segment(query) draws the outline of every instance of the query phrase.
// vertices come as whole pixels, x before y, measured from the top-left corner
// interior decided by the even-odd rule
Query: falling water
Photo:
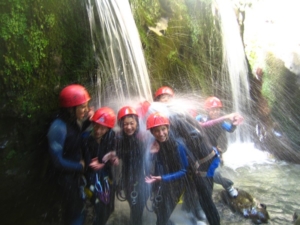
[[[117,102],[123,102],[138,96],[142,99],[152,100],[150,85],[146,66],[139,37],[128,2],[124,0],[88,0],[87,7],[90,22],[91,34],[97,67],[97,75],[95,79],[99,93],[98,106],[103,105],[113,98]],[[247,144],[241,152],[240,145],[231,145],[231,149],[224,154],[225,159],[224,176],[232,179],[237,187],[248,191],[260,200],[267,204],[272,218],[269,224],[287,224],[292,216],[293,211],[299,206],[295,200],[299,191],[295,183],[299,166],[286,164],[280,165],[267,154],[255,149],[253,145]],[[247,67],[244,50],[236,18],[229,2],[224,0],[216,0],[218,7],[223,35],[224,57],[224,64],[223,68],[224,79],[230,78],[230,87],[223,87],[232,90],[232,102],[234,110],[246,116],[249,111],[249,90],[247,76]],[[250,224],[250,221],[231,213],[227,206],[221,205],[218,193],[221,187],[216,185],[214,193],[214,199],[221,216],[222,224]],[[107,225],[125,224],[130,213],[126,202],[118,202],[114,213],[108,221]],[[171,218],[177,224],[192,224],[189,213],[181,211],[181,206],[179,203]],[[144,224],[154,224],[156,219],[155,214],[144,210]],[[286,173],[290,174],[283,182],[292,183],[295,187],[288,186],[288,194],[280,179]],[[237,140],[246,140],[249,136],[237,129]],[[277,196],[283,196],[279,199],[280,203],[276,202]],[[205,224],[199,220],[197,224]],[[289,203],[293,206],[288,208]]]
[[[227,83],[228,75],[231,87],[227,87],[223,85],[224,88],[231,90],[232,100],[232,107],[235,112],[239,112],[246,118],[247,113],[249,113],[250,106],[249,102],[250,96],[249,88],[249,84],[247,76],[248,72],[245,53],[236,16],[233,9],[230,1],[226,0],[216,0],[216,5],[220,18],[221,27],[222,31],[223,47],[223,70],[222,83],[225,84]],[[249,141],[249,132],[247,132],[247,129],[239,129],[235,132],[237,141]]]
[[[87,5],[87,9],[89,18],[91,34],[97,69],[95,80],[98,99],[98,106],[107,104],[107,101],[113,99],[117,102],[124,102],[124,100],[131,99],[138,95],[141,100],[145,99],[152,100],[149,78],[143,53],[141,43],[134,19],[129,4],[127,0],[88,0]]]

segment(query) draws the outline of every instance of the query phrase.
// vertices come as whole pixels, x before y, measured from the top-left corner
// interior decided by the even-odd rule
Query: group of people
[[[85,209],[86,195],[94,206],[94,225],[105,225],[114,209],[115,195],[119,201],[127,201],[130,208],[130,225],[141,225],[143,212],[149,199],[152,203],[151,209],[156,215],[156,225],[169,225],[174,223],[169,219],[182,195],[188,208],[193,211],[197,203],[204,212],[208,223],[212,225],[220,225],[220,218],[212,198],[213,182],[221,184],[233,198],[238,195],[232,181],[215,172],[220,163],[221,152],[217,142],[223,128],[231,133],[244,119],[237,113],[220,116],[222,105],[221,101],[215,97],[208,98],[204,105],[208,114],[206,118],[202,116],[193,117],[192,115],[173,112],[168,114],[168,104],[174,97],[174,92],[170,87],[164,86],[155,91],[154,101],[162,105],[158,108],[154,107],[147,101],[143,102],[140,107],[124,106],[119,109],[117,115],[112,108],[102,107],[94,111],[89,109],[88,103],[91,98],[86,89],[82,85],[73,84],[66,87],[60,92],[60,113],[50,126],[48,133],[49,151],[54,165],[59,173],[58,182],[62,191],[63,215],[65,224],[79,225],[84,223],[86,215]],[[117,176],[113,176],[113,167],[120,169]],[[112,129],[117,125],[121,129],[118,131]]]

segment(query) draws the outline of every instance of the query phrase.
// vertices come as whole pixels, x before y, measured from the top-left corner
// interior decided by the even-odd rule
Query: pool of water
[[[270,154],[261,151],[254,148],[252,144],[236,144],[231,146],[224,156],[225,165],[220,169],[223,176],[231,179],[235,184],[236,188],[245,190],[260,202],[266,204],[270,217],[269,224],[273,225],[292,224],[292,219],[294,212],[300,209],[299,195],[300,191],[300,185],[299,175],[300,165],[293,164],[275,160]],[[45,176],[37,177],[32,170],[23,169],[16,164],[13,170],[2,170],[1,174],[2,182],[0,184],[2,206],[0,209],[0,215],[6,215],[1,218],[1,224],[7,225],[14,224],[18,224],[33,225],[37,224],[52,225],[61,225],[61,211],[59,203],[60,196],[56,194],[55,186],[45,182]],[[243,225],[252,224],[250,220],[231,212],[228,206],[223,203],[219,194],[223,190],[221,186],[215,184],[214,188],[213,197],[221,218],[221,225]],[[120,202],[116,199],[116,206],[115,211],[110,218],[107,225],[123,225],[128,224],[129,208],[126,202]],[[207,221],[195,221],[192,215],[181,209],[182,204],[180,202],[171,216],[176,225],[205,225]],[[155,214],[145,209],[143,216],[144,220],[144,225],[151,225],[155,224],[156,218]],[[85,225],[92,225],[92,208],[89,206],[89,215],[86,221]],[[32,155],[25,155],[23,159],[31,159]],[[10,164],[12,161],[6,161],[3,165]]]
[[[252,144],[233,144],[224,155],[225,165],[220,169],[223,176],[231,179],[235,183],[234,187],[247,191],[256,199],[260,202],[266,204],[270,217],[269,224],[272,225],[292,224],[293,216],[294,212],[300,209],[299,195],[300,191],[300,185],[299,175],[300,165],[292,164],[276,160],[269,154],[254,148]],[[214,188],[213,197],[221,218],[221,225],[242,225],[253,224],[250,219],[246,219],[239,215],[232,212],[221,200],[220,193],[223,189],[220,185],[215,184]],[[181,211],[181,203],[179,203],[172,215],[171,219],[178,225],[192,225],[194,224],[201,225],[209,224],[205,221],[194,221],[193,216],[185,211]],[[116,210],[108,222],[108,225],[124,224],[128,221],[129,209],[126,202],[116,202]],[[156,220],[155,214],[144,210],[144,225],[154,225]]]

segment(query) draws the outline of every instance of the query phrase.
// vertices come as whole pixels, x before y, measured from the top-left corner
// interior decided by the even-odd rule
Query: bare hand
[[[244,119],[240,114],[236,113],[231,113],[233,114],[229,114],[227,118],[232,121],[232,124],[236,126],[241,124],[242,123]]]
[[[158,142],[156,141],[154,141],[150,149],[150,153],[154,154],[155,153],[159,152],[160,147],[159,146]]]
[[[89,167],[90,167],[95,171],[102,169],[105,165],[104,163],[99,163],[98,158],[96,157],[92,159],[90,165],[89,163]]]
[[[241,124],[242,123],[244,119],[241,115],[237,114],[236,114],[233,119],[233,120],[232,124],[236,126]]]
[[[119,159],[116,155],[116,157],[113,157],[110,161],[113,166],[118,166],[119,164]]]
[[[87,118],[91,119],[93,116],[95,112],[94,109],[93,105],[91,108],[90,106],[88,113],[87,114]]]
[[[155,176],[149,175],[151,176],[146,176],[145,178],[145,182],[150,184],[158,181],[161,181],[162,177],[161,179],[161,176]]]
[[[115,151],[111,151],[105,155],[102,159],[103,162],[105,163],[112,159],[112,158],[116,157],[116,152]]]

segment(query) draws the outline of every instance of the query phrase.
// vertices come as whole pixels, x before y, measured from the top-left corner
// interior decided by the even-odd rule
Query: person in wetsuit
[[[185,191],[183,197],[183,203],[182,207],[184,210],[192,212],[195,217],[199,220],[204,220],[206,218],[211,225],[216,225],[220,224],[220,217],[212,198],[213,186],[213,178],[215,170],[219,165],[220,160],[218,151],[210,143],[203,129],[195,119],[188,114],[173,112],[167,108],[163,111],[168,111],[170,123],[170,128],[173,132],[173,134],[176,138],[180,138],[185,144],[188,150],[187,154],[190,164],[188,169],[189,179],[188,185],[185,187]],[[156,102],[171,104],[174,97],[174,92],[170,87],[164,86],[156,90],[154,98]],[[203,217],[203,210],[205,215]]]
[[[210,142],[214,147],[218,148],[219,152],[225,151],[218,146],[218,141],[221,135],[226,131],[231,133],[235,131],[237,125],[243,122],[243,117],[237,113],[233,113],[221,117],[221,113],[222,103],[219,98],[213,97],[208,97],[205,102],[205,108],[207,112],[207,116],[203,117],[202,115],[197,115],[196,119],[204,129],[208,138]],[[215,173],[213,178],[215,183],[222,185],[224,189],[228,192],[231,197],[237,197],[238,193],[237,189],[233,187],[233,183],[230,179],[226,178],[221,175],[220,171],[217,170]]]
[[[189,184],[187,187],[184,195],[183,206],[186,211],[191,211],[198,220],[203,220],[202,210],[204,211],[206,218],[210,225],[220,225],[220,217],[212,198],[213,186],[213,178],[216,168],[219,166],[220,158],[218,150],[209,143],[208,138],[202,128],[195,119],[188,115],[175,114],[170,116],[170,121],[171,127],[175,132],[175,136],[181,138],[184,142],[188,149],[187,155],[190,163],[189,170]]]
[[[145,146],[139,125],[138,115],[135,109],[129,106],[123,106],[118,113],[118,123],[121,129],[120,133],[117,134],[117,142],[116,147],[117,155],[120,160],[121,168],[121,172],[117,187],[117,198],[122,201],[125,200],[129,203],[130,209],[130,225],[142,225],[142,217],[148,196],[147,186],[144,181],[145,173],[145,162],[144,164],[146,149],[145,151]]]
[[[163,86],[159,88],[158,88],[155,93],[154,96],[154,101],[157,102],[167,103],[174,97],[174,93],[173,89],[167,86]]]
[[[96,111],[91,119],[93,123],[93,129],[91,133],[83,142],[83,146],[87,168],[85,174],[87,182],[87,186],[92,193],[91,201],[94,206],[94,216],[93,225],[105,225],[109,217],[114,210],[115,191],[113,183],[112,166],[118,166],[118,159],[115,152],[115,132],[111,129],[115,126],[116,118],[114,111],[108,107],[102,107]]]
[[[90,98],[89,94],[83,86],[75,84],[67,86],[60,92],[59,100],[60,104],[60,112],[57,118],[52,122],[47,135],[49,146],[49,150],[53,164],[58,175],[58,183],[62,192],[63,216],[64,224],[69,225],[80,225],[84,223],[85,217],[84,203],[85,199],[83,188],[84,184],[85,184],[84,179],[82,179],[85,166],[81,149],[82,133],[91,123],[86,117],[89,112],[88,105]]]
[[[188,162],[186,148],[179,140],[175,138],[170,130],[170,123],[168,118],[160,113],[156,112],[149,115],[147,119],[147,128],[155,138],[159,146],[158,151],[154,153],[152,158],[154,170],[151,175],[145,177],[145,181],[150,184],[153,184],[152,192],[154,192],[153,205],[153,209],[157,217],[156,225],[174,224],[169,219],[179,200],[181,195],[182,195],[187,184],[187,174]]]

